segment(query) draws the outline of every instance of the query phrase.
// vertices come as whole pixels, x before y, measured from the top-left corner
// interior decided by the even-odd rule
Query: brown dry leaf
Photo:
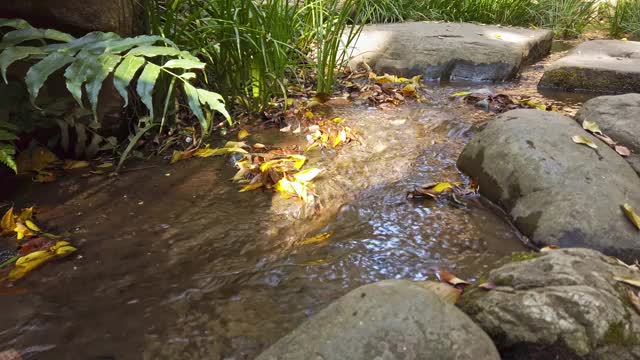
[[[624,157],[627,157],[631,155],[631,152],[627,147],[619,145],[616,145],[614,149],[620,155]]]
[[[640,230],[640,218],[631,206],[631,205],[627,203],[622,206],[624,212],[627,217],[635,227],[639,230]]]
[[[487,282],[479,285],[479,289],[480,288],[487,291],[494,290],[497,286],[495,283],[491,282]]]
[[[50,166],[53,162],[57,161],[57,158],[51,151],[44,147],[39,146],[32,149],[21,152],[16,159],[17,166],[20,173],[31,172],[39,172]]]
[[[444,270],[439,270],[436,274],[440,281],[448,283],[454,286],[459,286],[463,288],[470,285],[470,283],[458,278],[453,274],[449,272]]]
[[[636,278],[620,277],[614,277],[614,280],[625,283],[626,284],[640,288],[640,278]]]
[[[586,137],[581,135],[575,135],[571,137],[574,143],[581,144],[591,147],[590,148],[596,149],[598,148],[596,144],[592,141]]]
[[[548,245],[550,246],[546,246],[540,249],[540,252],[548,252],[560,249],[560,247],[556,245]]]
[[[13,212],[13,207],[6,211],[5,213],[0,221],[0,227],[1,233],[0,235],[5,235],[13,233],[16,226],[16,223],[15,218]]]
[[[629,300],[638,314],[640,314],[640,299],[636,293],[630,290],[627,291],[627,292]]]
[[[84,168],[85,168],[91,165],[88,161],[80,160],[72,160],[66,159],[65,161],[64,159],[63,169],[68,170]]]
[[[238,140],[242,140],[250,136],[250,133],[246,130],[241,128],[237,135]]]
[[[592,121],[584,120],[582,124],[583,129],[584,129],[594,134],[599,134],[597,135],[605,136],[599,128],[597,124],[596,123]]]
[[[445,283],[432,281],[420,281],[414,283],[429,290],[430,290],[436,294],[439,298],[449,303],[454,304],[458,301],[462,293],[462,290]]]
[[[594,134],[593,135],[611,147],[615,147],[617,143],[612,139],[606,135]]]
[[[20,354],[19,352],[14,349],[10,349],[8,350],[0,351],[0,360],[21,360],[23,359]]]

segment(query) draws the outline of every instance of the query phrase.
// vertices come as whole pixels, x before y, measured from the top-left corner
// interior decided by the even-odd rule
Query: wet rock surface
[[[357,288],[333,303],[286,336],[258,357],[259,360],[282,359],[350,359],[354,360],[385,359],[500,359],[497,351],[487,335],[463,313],[454,306],[440,299],[436,294],[413,282],[401,280],[387,280]]]
[[[569,91],[583,90],[613,94],[632,92],[640,92],[640,42],[609,40],[596,40],[582,43],[574,49],[565,57],[558,60],[549,66],[539,84],[539,88],[551,88]]]
[[[377,72],[381,73],[385,72],[405,76],[424,75],[425,79],[456,80],[454,79],[481,81],[510,79],[516,76],[521,66],[547,55],[550,50],[553,33],[547,30],[536,30],[479,25],[464,23],[437,23],[412,22],[396,24],[378,24],[365,26],[354,48],[352,66],[365,62]]]
[[[621,206],[626,203],[640,204],[640,179],[626,161],[606,145],[583,130],[576,121],[555,113],[536,110],[513,110],[499,116],[469,142],[458,160],[458,167],[479,182],[481,194],[504,208],[519,230],[536,245],[541,246],[553,244],[562,247],[585,247],[599,250],[608,255],[614,255],[631,262],[640,255],[640,245],[637,231],[624,215]],[[598,145],[597,149],[574,143],[571,137],[575,135],[585,136]]]
[[[634,93],[616,96],[604,96],[595,98],[586,102],[576,115],[577,120],[581,123],[583,120],[595,121],[603,132],[614,139],[615,141],[631,150],[632,154],[626,159],[636,172],[640,173],[640,94]]]
[[[613,278],[626,277],[638,278],[639,273],[596,251],[587,249],[562,249],[535,255],[531,259],[510,263],[490,272],[487,280],[498,285],[496,289],[488,291],[477,288],[465,291],[460,307],[468,314],[491,336],[504,359],[640,359],[640,316],[631,306],[627,297],[627,287]]]

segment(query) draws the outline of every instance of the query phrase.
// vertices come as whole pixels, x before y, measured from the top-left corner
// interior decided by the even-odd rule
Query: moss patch
[[[511,255],[511,262],[518,262],[525,261],[537,258],[543,255],[541,253],[531,252],[516,252]]]
[[[627,333],[625,325],[623,321],[620,321],[610,324],[601,341],[602,345],[606,345],[629,346],[638,344],[638,340],[637,335],[631,333]]]

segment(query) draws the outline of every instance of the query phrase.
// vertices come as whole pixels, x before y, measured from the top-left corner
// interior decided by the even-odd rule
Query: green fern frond
[[[15,149],[12,145],[4,143],[0,143],[0,162],[10,168],[17,174],[17,165],[14,158],[15,154]]]

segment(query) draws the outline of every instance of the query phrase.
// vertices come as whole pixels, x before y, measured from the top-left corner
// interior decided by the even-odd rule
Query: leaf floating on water
[[[584,129],[594,134],[596,134],[604,136],[604,135],[596,123],[592,121],[584,120],[582,124],[583,129]]]
[[[614,149],[620,155],[624,157],[627,157],[631,155],[631,152],[627,147],[619,145],[616,145]]]
[[[574,142],[578,144],[582,144],[590,147],[591,148],[596,149],[598,148],[596,144],[592,141],[586,137],[581,135],[574,135],[572,138],[573,142]]]
[[[458,287],[463,288],[470,285],[470,283],[456,277],[456,276],[449,272],[444,270],[439,270],[436,274],[440,281],[448,283],[454,286],[454,287]]]
[[[195,151],[193,155],[195,156],[204,158],[214,156],[219,156],[228,154],[232,153],[236,153],[249,154],[246,150],[240,147],[224,147],[222,148],[213,148],[215,149],[209,148],[199,149]]]
[[[430,290],[436,294],[439,298],[449,303],[454,304],[458,301],[462,293],[462,290],[452,286],[445,283],[432,281],[420,281],[414,283],[429,290]]]
[[[614,277],[614,281],[615,280],[619,282],[622,282],[629,285],[640,288],[640,278],[636,278],[620,277]]]
[[[261,182],[257,182],[255,183],[249,184],[240,189],[239,192],[245,192],[255,190],[260,188],[264,186],[265,185]]]
[[[315,244],[323,242],[330,238],[332,234],[332,232],[324,232],[305,239],[299,242],[298,245],[301,246]]]
[[[470,91],[460,91],[462,92],[457,92],[449,96],[452,97],[461,97],[469,95],[473,92]]]
[[[625,214],[631,223],[639,230],[640,230],[640,217],[634,210],[631,206],[631,205],[627,203],[622,206],[622,207]]]
[[[242,129],[238,132],[237,136],[238,140],[242,140],[250,136],[250,133],[246,130],[245,129]]]
[[[301,182],[306,183],[304,182],[309,182],[316,178],[318,175],[324,171],[324,169],[314,168],[310,168],[312,169],[307,169],[299,172],[294,175],[293,177],[295,181]]]
[[[547,106],[545,105],[529,99],[525,100],[523,100],[519,101],[519,103],[526,106],[531,108],[535,108],[540,110],[545,111],[547,110]]]
[[[35,251],[19,258],[16,262],[14,267],[9,274],[9,278],[12,282],[25,276],[27,273],[40,266],[51,259],[63,257],[77,250],[77,249],[73,247],[66,241],[58,241],[55,245],[46,250]]]

